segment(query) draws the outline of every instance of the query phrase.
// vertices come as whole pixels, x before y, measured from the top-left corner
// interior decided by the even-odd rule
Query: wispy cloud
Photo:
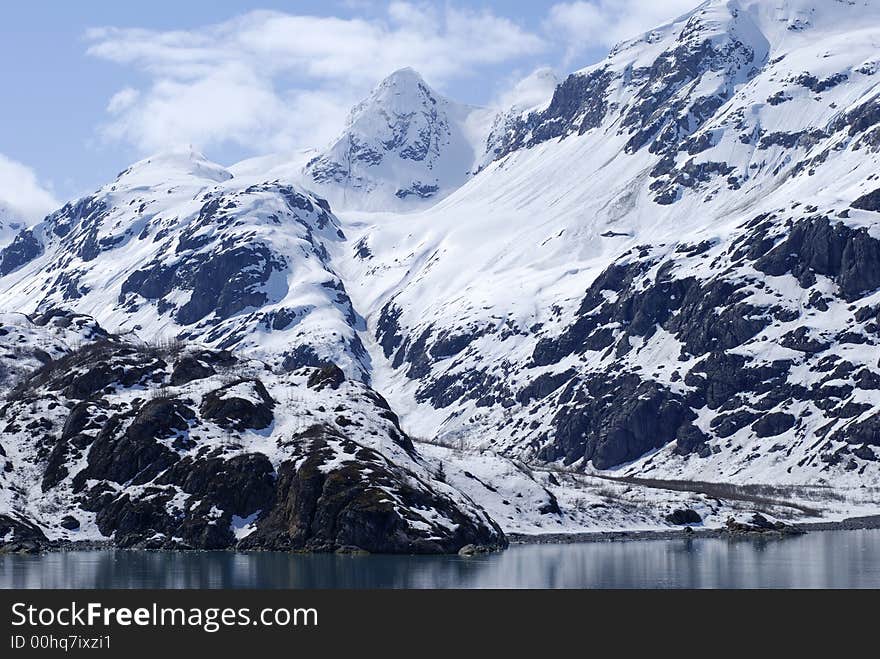
[[[166,31],[104,27],[88,31],[88,54],[124,65],[147,77],[148,83],[124,88],[108,101],[108,119],[101,132],[108,139],[129,143],[146,153],[184,142],[207,147],[228,143],[258,151],[277,150],[323,143],[339,130],[350,106],[383,77],[401,66],[412,66],[440,88],[451,81],[474,74],[482,67],[495,65],[538,53],[547,46],[542,37],[491,11],[391,1],[380,19],[318,17],[259,11],[196,30]]]
[[[32,169],[21,163],[0,154],[0,206],[5,208],[17,219],[33,222],[43,218],[47,214],[56,209],[61,205],[47,186],[40,182]]]
[[[651,29],[680,16],[698,5],[698,0],[609,0],[580,0],[573,2],[559,3],[552,6],[545,21],[545,30],[554,34],[566,45],[566,63],[570,63],[586,50],[598,46],[611,47],[622,41],[633,38]]]

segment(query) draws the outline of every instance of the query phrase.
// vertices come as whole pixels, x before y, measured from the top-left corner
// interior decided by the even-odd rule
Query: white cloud
[[[47,187],[41,184],[33,170],[17,161],[0,154],[0,206],[6,209],[13,215],[13,219],[18,219],[30,222],[38,221],[61,205]]]
[[[349,108],[385,76],[402,66],[411,66],[440,88],[451,81],[473,74],[479,69],[534,54],[545,48],[545,41],[509,20],[486,11],[404,2],[389,2],[382,19],[344,19],[259,11],[196,30],[166,32],[138,29],[101,28],[88,31],[89,54],[130,67],[148,76],[149,82],[140,88],[126,87],[108,101],[109,120],[102,130],[106,138],[127,142],[146,153],[184,142],[207,147],[227,143],[261,151],[320,144],[337,133]]]
[[[130,108],[138,99],[140,95],[139,91],[130,87],[126,87],[112,96],[107,106],[107,111],[112,114],[118,114]]]
[[[651,29],[668,22],[698,6],[700,0],[591,0],[580,0],[575,2],[561,3],[552,6],[545,22],[545,29],[565,43],[567,63],[586,50],[600,46],[611,47],[622,41],[634,38]]]
[[[549,102],[559,82],[558,78],[553,70],[547,67],[543,67],[533,71],[530,75],[518,80],[500,94],[495,104],[499,108],[509,109],[519,112],[525,112],[544,105]]]

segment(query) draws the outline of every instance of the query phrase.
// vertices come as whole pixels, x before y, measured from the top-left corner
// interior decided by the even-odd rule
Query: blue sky
[[[575,2],[474,0],[440,2],[347,0],[333,1],[155,0],[148,2],[34,0],[4,4],[0,43],[4,100],[0,105],[0,203],[34,216],[58,202],[84,194],[111,179],[131,162],[163,148],[191,142],[213,159],[226,164],[251,155],[322,144],[339,129],[349,108],[386,74],[401,66],[412,65],[435,87],[452,99],[482,105],[494,105],[520,79],[539,67],[550,67],[562,75],[600,60],[612,44],[681,14],[698,0],[580,0]]]

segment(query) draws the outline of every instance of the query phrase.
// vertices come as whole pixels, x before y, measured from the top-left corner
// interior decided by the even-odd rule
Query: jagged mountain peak
[[[308,162],[303,171],[307,185],[314,188],[338,209],[381,210],[403,209],[436,201],[459,187],[468,178],[482,149],[481,121],[488,121],[488,111],[451,101],[434,91],[413,68],[403,68],[389,75],[351,112],[346,128],[328,149]]]
[[[454,104],[433,90],[425,81],[420,74],[410,67],[406,67],[392,73],[380,82],[366,98],[351,110],[347,124],[347,128],[337,140],[343,140],[350,136],[352,131],[360,132],[364,137],[379,136],[382,132],[384,122],[393,130],[402,128],[401,123],[418,114],[448,111]]]

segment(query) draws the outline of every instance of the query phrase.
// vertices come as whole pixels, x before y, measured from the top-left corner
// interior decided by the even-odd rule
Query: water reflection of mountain
[[[96,551],[51,553],[37,556],[0,555],[0,588],[277,588],[281,589],[364,588],[751,588],[880,587],[880,530],[825,532],[781,540],[735,541],[711,539],[515,546],[504,553],[468,558],[453,556],[348,556],[269,553]]]

